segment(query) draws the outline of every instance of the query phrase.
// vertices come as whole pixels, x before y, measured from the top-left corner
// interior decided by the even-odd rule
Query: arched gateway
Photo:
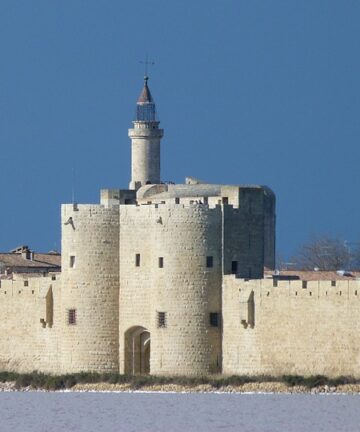
[[[125,351],[125,374],[150,374],[150,332],[145,328],[141,326],[134,326],[125,331],[125,343],[124,347]]]

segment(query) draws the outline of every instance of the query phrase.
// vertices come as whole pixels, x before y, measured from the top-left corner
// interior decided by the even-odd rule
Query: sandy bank
[[[74,392],[149,392],[194,393],[277,393],[298,394],[302,393],[317,394],[327,393],[340,394],[360,394],[360,384],[345,384],[331,387],[326,385],[312,388],[304,386],[288,386],[281,382],[264,382],[262,383],[248,383],[237,386],[226,386],[215,388],[208,384],[190,386],[174,384],[154,385],[142,386],[141,388],[137,388],[130,384],[91,383],[85,384],[77,384],[65,391]],[[37,391],[45,391],[47,390],[35,389],[28,387],[16,388],[15,382],[5,382],[0,384],[0,392],[18,391],[22,392]],[[56,390],[60,392],[65,390]]]

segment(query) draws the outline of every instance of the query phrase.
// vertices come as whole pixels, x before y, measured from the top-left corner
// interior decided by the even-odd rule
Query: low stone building
[[[25,286],[22,276],[14,272],[10,279],[1,281],[0,298],[0,312],[3,318],[0,336],[0,368],[21,371],[39,370],[56,373],[85,371],[190,375],[202,375],[211,373],[246,374],[318,373],[359,375],[358,334],[358,275],[328,275],[324,278],[318,271],[313,282],[308,275],[275,273],[275,195],[268,187],[259,185],[232,185],[208,184],[188,177],[184,184],[167,184],[160,181],[160,142],[164,132],[159,126],[154,102],[145,76],[144,86],[137,102],[136,117],[129,132],[132,144],[131,179],[129,189],[102,189],[99,204],[63,204],[61,211],[62,237],[61,274],[50,273],[46,276],[32,278]],[[342,361],[347,354],[350,360]]]
[[[46,274],[50,272],[61,272],[61,255],[56,251],[51,251],[47,253],[38,253],[30,250],[28,246],[21,246],[12,250],[8,253],[0,253],[0,278],[5,275],[9,275],[13,273]]]

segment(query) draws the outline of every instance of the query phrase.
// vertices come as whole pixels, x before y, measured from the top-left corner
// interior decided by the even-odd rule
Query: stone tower
[[[155,104],[148,86],[148,76],[144,76],[144,86],[137,102],[136,112],[136,116],[133,122],[133,128],[129,130],[129,136],[131,140],[131,180],[129,188],[137,190],[142,186],[148,184],[160,184],[160,141],[163,135],[163,130],[159,128],[159,122],[156,117],[156,113]]]

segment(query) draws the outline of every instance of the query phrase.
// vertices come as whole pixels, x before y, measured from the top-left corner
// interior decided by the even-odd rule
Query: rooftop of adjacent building
[[[356,271],[335,270],[331,271],[320,271],[315,270],[311,271],[303,270],[283,270],[279,271],[265,270],[264,274],[264,278],[272,279],[285,280],[294,280],[315,281],[326,280],[330,281],[335,280],[356,280],[360,279],[360,272]]]
[[[137,199],[140,201],[151,197],[155,197],[158,199],[183,198],[190,197],[220,197],[232,190],[234,192],[240,189],[261,189],[265,191],[265,193],[274,197],[276,196],[271,189],[266,186],[250,184],[236,185],[212,184],[204,182],[193,177],[187,177],[185,180],[185,184],[175,184],[170,182],[157,185],[154,184],[142,186],[137,192]]]
[[[30,250],[28,246],[21,246],[14,249],[7,253],[0,253],[0,274],[11,273],[15,270],[18,272],[24,272],[38,269],[41,271],[61,271],[61,256],[59,252],[55,251],[51,251],[47,253],[39,253]]]

